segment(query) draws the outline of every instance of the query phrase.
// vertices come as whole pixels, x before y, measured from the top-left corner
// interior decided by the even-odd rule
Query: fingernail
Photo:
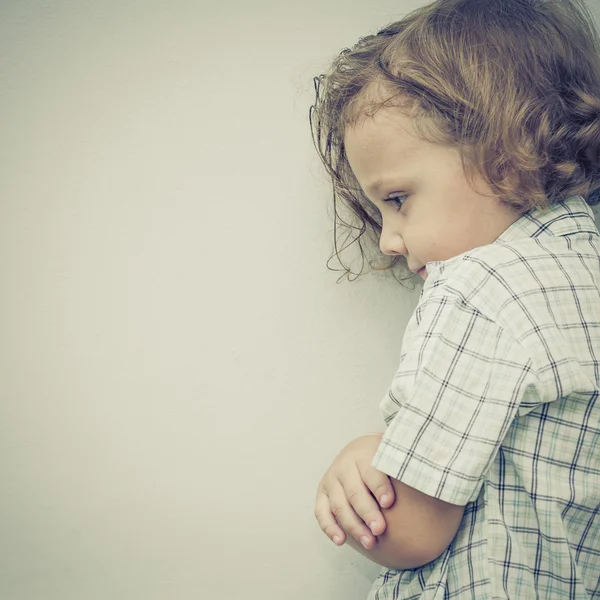
[[[340,537],[336,535],[337,536],[333,536],[333,540],[335,544],[339,544],[341,540],[341,538]]]
[[[374,535],[375,535],[374,531],[377,526],[377,524],[374,520],[373,522],[371,522],[369,526]]]
[[[367,536],[363,536],[362,538],[361,536],[361,542],[365,549],[368,549],[369,538]]]
[[[389,495],[385,494],[381,496],[380,503],[383,504],[387,503],[389,499]]]

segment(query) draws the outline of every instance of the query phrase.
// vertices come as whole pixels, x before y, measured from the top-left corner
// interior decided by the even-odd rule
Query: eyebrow
[[[383,180],[379,179],[370,184],[366,187],[367,191],[372,192],[378,192],[383,185]]]
[[[382,187],[387,187],[394,188],[394,191],[403,192],[419,183],[419,178],[415,177],[411,174],[405,173],[399,173],[388,179],[379,179],[366,186],[365,191],[373,193],[379,193]]]
[[[367,186],[366,190],[371,193],[379,193],[382,187],[395,187],[391,184],[395,184],[397,182],[398,176],[388,180],[380,179],[373,182]],[[408,180],[404,182],[403,186],[400,186],[397,191],[407,187],[410,183],[412,186],[412,182]]]

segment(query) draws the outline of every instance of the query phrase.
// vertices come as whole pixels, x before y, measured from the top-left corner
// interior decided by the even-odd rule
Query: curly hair
[[[374,114],[383,107],[395,107],[411,119],[423,140],[452,146],[459,150],[466,179],[471,182],[479,174],[497,197],[522,214],[534,208],[543,208],[569,196],[582,195],[590,205],[600,201],[600,39],[584,0],[438,0],[408,14],[405,18],[361,39],[350,49],[344,49],[333,61],[328,72],[314,78],[316,101],[310,108],[309,117],[313,142],[332,182],[334,210],[334,250],[327,263],[336,255],[349,281],[362,275],[367,255],[372,271],[391,270],[400,283],[412,277],[402,256],[384,257],[377,246],[382,227],[380,213],[367,199],[352,172],[345,153],[344,138],[345,129]],[[342,262],[341,252],[357,241],[363,263],[358,274]],[[344,244],[340,250],[337,235],[345,233]],[[407,276],[398,280],[397,273]]]

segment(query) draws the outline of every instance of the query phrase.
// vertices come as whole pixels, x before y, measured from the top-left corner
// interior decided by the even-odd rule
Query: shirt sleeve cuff
[[[484,477],[475,478],[462,475],[442,469],[420,457],[415,455],[409,456],[393,445],[384,435],[372,463],[374,468],[423,493],[448,503],[463,506],[477,499],[482,488]]]

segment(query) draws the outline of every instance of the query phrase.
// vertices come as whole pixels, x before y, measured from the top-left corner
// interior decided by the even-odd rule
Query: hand
[[[318,487],[315,505],[315,515],[322,530],[337,546],[345,544],[347,533],[366,549],[372,548],[376,542],[375,536],[381,535],[386,530],[386,523],[380,508],[390,508],[395,500],[394,490],[387,475],[371,467],[371,463],[381,440],[382,434],[372,434],[356,438],[341,451],[323,477]]]

